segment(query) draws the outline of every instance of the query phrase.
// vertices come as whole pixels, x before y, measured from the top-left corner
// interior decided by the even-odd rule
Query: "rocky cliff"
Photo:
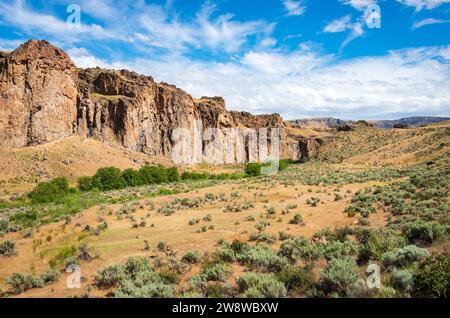
[[[1,96],[0,119],[0,146],[17,147],[40,144],[72,135],[77,114],[76,105],[78,92],[75,82],[77,74],[77,70],[67,54],[44,41],[29,41],[11,53],[0,53],[0,90]]]
[[[236,127],[249,128],[281,128],[281,156],[296,159],[306,156],[315,149],[315,141],[291,135],[279,114],[255,115],[245,112],[228,111],[225,107],[225,102],[221,97],[194,99],[187,93],[172,85],[164,83],[156,83],[153,78],[125,70],[106,70],[98,68],[84,69],[77,69],[67,54],[45,41],[30,40],[12,52],[0,52],[0,91],[1,95],[0,120],[0,147],[21,147],[45,143],[75,134],[79,134],[99,139],[108,144],[123,146],[128,149],[152,155],[170,156],[173,145],[172,131],[177,128],[187,128],[193,133],[193,121],[201,119],[205,128],[211,127],[224,129]]]

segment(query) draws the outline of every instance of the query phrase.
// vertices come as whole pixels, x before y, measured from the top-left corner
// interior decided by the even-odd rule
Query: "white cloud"
[[[43,37],[54,42],[60,43],[70,47],[77,43],[100,39],[122,41],[134,46],[139,50],[145,50],[150,47],[175,51],[181,53],[189,49],[207,49],[215,51],[224,51],[228,53],[234,53],[247,43],[250,37],[256,37],[267,46],[272,42],[271,35],[274,25],[260,20],[237,22],[231,14],[223,14],[213,17],[216,8],[207,1],[203,6],[199,13],[188,21],[182,20],[171,8],[170,1],[164,6],[146,3],[142,1],[130,2],[127,6],[113,0],[95,1],[82,0],[78,2],[81,6],[82,18],[80,28],[68,28],[65,21],[52,15],[38,12],[21,0],[15,0],[11,2],[0,0],[0,23],[15,27],[34,37],[39,38]],[[100,20],[102,24],[84,24],[84,13]]]
[[[75,48],[68,49],[67,52],[77,67],[84,68],[102,67],[103,68],[112,68],[112,65],[109,64],[101,59],[98,58],[91,54],[86,48],[80,47],[73,47]]]
[[[303,2],[302,0],[297,1],[291,0],[284,0],[283,3],[288,15],[291,16],[300,16],[304,14],[306,9],[306,7]]]
[[[348,29],[352,28],[351,21],[351,17],[349,14],[338,19],[332,21],[328,24],[327,24],[323,30],[323,32],[330,33],[337,33],[342,32]]]
[[[126,62],[126,64],[112,63],[115,68],[129,68],[138,72],[153,76],[155,79],[175,84],[196,97],[207,95],[212,96],[224,96],[229,108],[257,113],[278,112],[286,118],[295,118],[301,116],[334,116],[353,119],[362,118],[389,118],[419,114],[438,115],[449,115],[450,103],[450,46],[438,47],[428,47],[395,51],[383,56],[358,58],[342,62],[335,56],[321,54],[305,45],[304,48],[292,53],[251,51],[236,61],[226,63],[192,60],[182,56],[167,55],[151,60],[139,59]]]
[[[375,0],[340,0],[340,2],[346,5],[349,5],[356,9],[360,11],[364,11],[370,5],[375,4],[378,2]]]
[[[424,9],[426,9],[430,10],[435,8],[441,5],[446,3],[450,3],[450,0],[398,0],[396,1],[400,3],[407,6],[415,7],[416,12],[418,12]]]
[[[15,49],[21,45],[24,41],[18,40],[12,40],[4,39],[0,39],[0,51],[11,51]]]
[[[351,31],[350,33],[341,45],[340,50],[344,49],[348,44],[357,38],[363,35],[364,33],[364,26],[363,28],[364,23],[361,21],[359,21],[351,25]]]
[[[423,27],[427,25],[438,24],[449,23],[450,21],[450,20],[446,20],[430,18],[428,18],[423,20],[417,21],[414,22],[412,28],[414,30]]]
[[[21,0],[16,0],[12,3],[0,2],[0,15],[2,22],[17,27],[26,32],[37,36],[46,35],[51,35],[56,37],[59,41],[72,42],[79,41],[87,36],[91,39],[96,38],[111,38],[116,36],[103,29],[100,25],[94,24],[83,24],[78,28],[69,28],[65,21],[61,20],[51,15],[40,13],[31,9]]]

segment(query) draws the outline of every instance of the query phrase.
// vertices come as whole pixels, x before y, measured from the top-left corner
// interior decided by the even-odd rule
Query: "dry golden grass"
[[[155,247],[159,241],[165,241],[177,252],[179,257],[191,250],[197,250],[201,253],[214,250],[218,240],[222,238],[229,240],[238,239],[247,241],[250,234],[256,232],[255,224],[261,219],[271,222],[265,231],[278,237],[278,232],[282,231],[297,236],[301,235],[310,238],[315,232],[326,227],[335,228],[355,224],[357,218],[348,218],[344,210],[350,198],[335,202],[333,187],[313,187],[297,184],[287,187],[279,183],[269,189],[266,184],[249,180],[198,190],[194,192],[139,201],[132,205],[138,208],[133,216],[138,220],[150,213],[146,227],[133,228],[129,219],[118,220],[115,215],[108,215],[108,210],[117,211],[121,205],[113,205],[101,208],[97,207],[86,210],[75,218],[66,227],[62,222],[43,226],[30,238],[24,238],[18,233],[7,234],[6,238],[16,240],[18,256],[10,258],[0,258],[0,284],[5,285],[4,280],[14,272],[41,273],[49,268],[49,261],[61,247],[73,245],[78,246],[83,243],[87,244],[91,252],[99,255],[99,259],[82,263],[82,275],[87,279],[83,286],[89,285],[99,269],[111,264],[124,263],[129,256],[146,256],[158,254]],[[224,202],[214,201],[199,208],[183,209],[168,217],[156,211],[158,207],[177,198],[190,198],[201,197],[208,193],[215,194],[241,192],[241,197],[235,200],[236,204],[242,204],[250,200],[254,202],[254,208],[235,213],[222,211],[229,201]],[[65,284],[67,274],[56,284],[39,289],[32,289],[19,297],[65,297],[79,295],[82,291],[68,289]],[[106,219],[109,228],[98,236],[85,236],[82,231],[85,225],[98,226],[100,218]],[[385,226],[385,215],[380,211],[370,217],[372,227],[381,227]],[[345,195],[347,190],[355,191],[374,184],[372,183],[346,185],[340,189],[340,194]],[[205,222],[192,226],[187,223],[194,218],[201,219],[208,214],[212,215],[212,222]],[[300,213],[305,223],[303,226],[287,224],[296,213]],[[320,198],[323,203],[314,208],[306,204],[306,200],[312,196]],[[274,207],[278,213],[268,220],[265,214],[265,206]],[[286,215],[281,214],[281,210],[292,204],[299,206]],[[203,226],[213,224],[215,229],[204,232],[196,233]],[[144,240],[148,241],[153,250],[144,251]],[[33,240],[43,240],[42,246],[33,247]],[[149,210],[147,202],[152,202],[155,206],[155,210]],[[245,221],[246,216],[254,216],[255,222]],[[194,268],[183,277],[191,276],[198,269]],[[252,190],[245,189],[250,181]],[[281,243],[278,241],[272,245],[276,247]],[[51,234],[51,241],[45,240]],[[253,194],[262,194],[261,198]],[[307,192],[311,187],[312,193]],[[315,192],[322,189],[321,193]]]

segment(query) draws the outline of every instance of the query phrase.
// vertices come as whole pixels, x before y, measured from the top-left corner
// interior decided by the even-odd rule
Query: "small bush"
[[[203,276],[205,280],[212,281],[225,281],[227,277],[231,274],[232,271],[229,265],[222,263],[214,263],[212,264],[208,264],[204,267],[202,276]]]
[[[33,203],[47,203],[55,201],[66,195],[71,192],[68,182],[67,178],[63,177],[59,177],[52,180],[48,182],[43,182],[38,184],[29,195]]]
[[[277,274],[278,279],[285,284],[285,286],[289,291],[293,291],[297,292],[304,291],[309,288],[312,284],[314,280],[313,276],[311,272],[305,269],[295,266],[291,266],[284,269]]]
[[[17,255],[16,247],[15,246],[15,242],[14,242],[10,240],[6,240],[2,242],[0,242],[0,255],[3,256],[9,257],[12,256]]]
[[[359,270],[356,263],[353,259],[332,259],[328,264],[325,269],[321,270],[321,286],[324,291],[329,293],[336,292],[340,295],[345,296],[348,288],[352,286],[356,282],[358,278],[358,274]]]
[[[287,292],[286,288],[283,283],[278,280],[275,275],[271,274],[245,273],[237,279],[237,283],[240,291],[244,297],[251,298],[283,298],[287,296]]]
[[[13,273],[11,276],[6,279],[6,281],[11,287],[13,292],[17,294],[19,294],[33,288],[40,288],[44,286],[44,281],[39,277],[32,275],[26,275],[19,273]]]
[[[192,264],[196,264],[196,263],[200,262],[201,258],[201,257],[198,251],[189,251],[183,256],[181,260],[186,263]]]
[[[412,292],[412,291],[414,287],[414,280],[412,272],[409,270],[400,270],[396,269],[392,272],[391,276],[391,280],[393,287],[397,290],[408,293]]]
[[[261,174],[261,169],[262,165],[258,163],[247,163],[245,169],[245,174],[252,177],[260,176]]]
[[[263,232],[259,232],[257,233],[252,233],[249,238],[250,241],[254,241],[259,242],[270,244],[274,243],[277,239],[276,236]]]
[[[374,260],[381,261],[383,254],[393,249],[403,247],[405,244],[405,240],[401,237],[396,236],[392,233],[388,231],[380,231],[369,229],[364,229],[357,233],[358,239],[360,243],[360,247],[359,251],[358,260],[360,262],[366,262],[370,260]]]
[[[285,257],[277,255],[277,253],[268,246],[261,243],[250,249],[238,258],[241,261],[252,268],[267,272],[280,271],[288,265],[288,261]]]
[[[299,214],[295,214],[293,218],[287,223],[292,224],[297,224],[295,225],[303,224],[303,219],[301,215]]]
[[[431,243],[440,236],[444,234],[444,228],[440,224],[436,222],[417,221],[405,224],[403,228],[403,231],[407,239],[412,243],[418,242],[421,243]]]
[[[393,251],[383,254],[382,259],[385,266],[388,267],[392,266],[401,267],[417,261],[429,255],[429,253],[426,249],[418,247],[414,245],[408,245],[408,246],[401,248],[396,249]]]
[[[289,261],[293,263],[300,259],[311,260],[317,259],[322,256],[322,249],[321,249],[303,237],[298,237],[298,238],[287,240],[282,243],[279,251],[279,255],[286,257]]]
[[[415,290],[414,295],[418,297],[432,297],[447,298],[450,294],[450,258],[448,253],[444,253],[440,254],[434,254],[422,260],[413,274]]]
[[[110,288],[118,285],[125,277],[125,270],[123,265],[112,265],[105,268],[98,273],[95,277],[95,281],[97,286],[101,288]]]
[[[41,278],[46,285],[51,284],[59,280],[60,274],[57,270],[50,269],[42,274],[41,273]]]

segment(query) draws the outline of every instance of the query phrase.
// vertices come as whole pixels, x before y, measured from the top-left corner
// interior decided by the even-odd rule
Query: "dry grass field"
[[[328,137],[316,157],[306,164],[295,164],[276,175],[228,180],[190,181],[109,191],[90,195],[84,208],[72,214],[52,217],[58,210],[39,205],[33,206],[16,199],[33,188],[37,181],[65,175],[74,187],[78,177],[93,175],[100,167],[136,168],[150,164],[167,164],[161,160],[109,147],[90,139],[72,138],[46,145],[18,150],[5,150],[0,153],[2,206],[0,220],[9,220],[12,227],[0,236],[0,242],[10,241],[15,243],[15,253],[11,256],[0,256],[0,294],[6,297],[102,297],[106,296],[159,297],[173,296],[196,297],[214,296],[223,297],[259,296],[264,297],[325,297],[354,295],[353,276],[345,289],[334,289],[332,280],[326,273],[333,265],[339,270],[352,272],[354,266],[360,278],[364,277],[365,266],[370,259],[384,265],[383,279],[384,289],[376,292],[358,289],[358,296],[377,297],[410,297],[416,290],[398,286],[397,271],[406,271],[411,276],[427,251],[445,252],[448,248],[449,123],[407,130],[387,130],[365,128]],[[151,280],[143,285],[132,278],[133,290],[124,288],[119,277],[109,285],[98,278],[99,271],[113,265],[126,263],[130,257],[138,257],[161,276],[157,281]],[[38,276],[52,268],[59,273],[59,278],[37,287],[23,282],[20,291],[14,290],[10,278],[14,273]],[[418,249],[417,257],[394,270],[388,269],[386,253],[401,253],[400,249],[411,245]],[[246,290],[239,278],[253,272],[262,277],[274,273],[267,290],[258,285]],[[68,289],[66,282],[69,275],[64,269],[71,261],[80,265],[82,278],[80,289]],[[190,168],[200,172],[240,172],[244,167],[213,167],[204,165]],[[439,179],[436,184],[417,185],[413,176],[424,176],[425,180]],[[382,236],[387,242],[375,241],[368,245],[363,233]],[[336,265],[331,257],[334,252],[337,260],[357,260],[356,265]],[[228,244],[234,241],[245,245],[246,252],[241,255]],[[432,233],[430,241],[421,231],[429,222]],[[294,238],[304,238],[308,245],[297,247]],[[194,250],[199,257],[195,261],[183,256]],[[79,256],[83,247],[92,259],[86,260]],[[236,257],[228,258],[217,252],[235,252]],[[288,245],[300,254],[292,259]],[[379,251],[371,251],[374,243],[384,247]],[[307,256],[315,248],[321,251],[317,256]],[[31,224],[24,221],[23,215],[34,220]],[[411,221],[420,224],[410,230]],[[155,283],[155,290],[144,289]],[[408,188],[409,181],[418,188]],[[121,294],[114,294],[121,285]],[[402,197],[404,191],[411,193]]]

